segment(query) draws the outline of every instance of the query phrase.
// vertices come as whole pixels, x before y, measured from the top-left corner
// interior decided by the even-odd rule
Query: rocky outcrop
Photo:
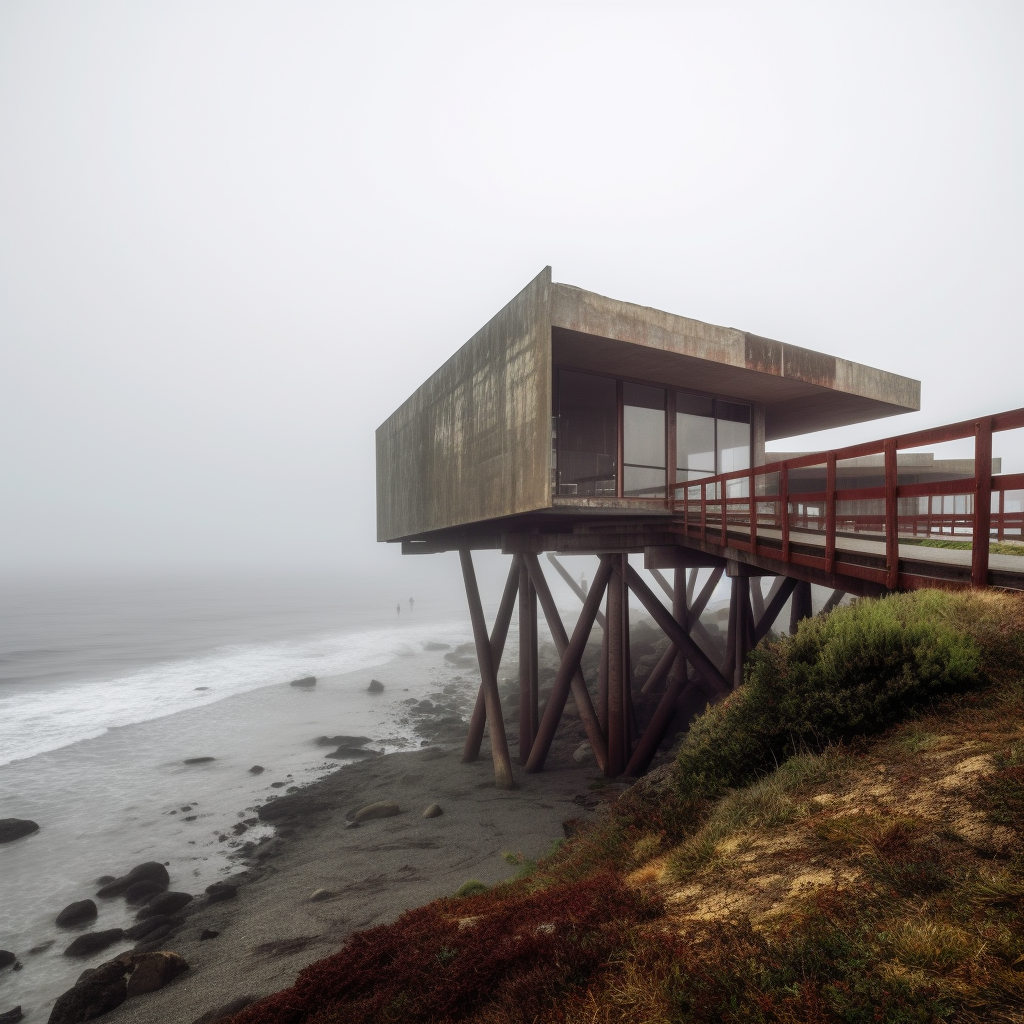
[[[289,794],[270,801],[258,808],[257,813],[260,820],[266,822],[275,822],[291,819],[301,820],[331,810],[335,805],[335,800],[319,787],[309,787],[293,794]]]
[[[145,862],[134,867],[126,874],[103,885],[96,895],[101,898],[110,898],[122,895],[135,883],[143,881],[153,881],[161,884],[165,887],[169,884],[170,878],[165,866],[158,862]]]
[[[75,985],[58,998],[48,1019],[48,1024],[83,1024],[111,1011],[129,999],[161,988],[187,970],[189,965],[181,956],[167,951],[129,952],[101,965],[94,970],[85,972]]]
[[[125,936],[124,930],[120,928],[114,928],[100,931],[88,932],[78,936],[64,951],[64,956],[75,957],[81,957],[90,956],[105,949],[114,944],[123,940]]]
[[[15,818],[0,819],[0,843],[11,842],[38,831],[40,827],[35,821]]]
[[[376,679],[371,679],[371,680],[366,690],[371,693],[380,693],[384,692],[385,688],[383,683]]]
[[[16,954],[10,951],[0,949],[0,970],[7,968],[17,962]]]
[[[74,902],[65,907],[56,917],[55,924],[60,927],[74,927],[96,919],[97,915],[97,908],[95,902],[90,899]]]
[[[372,741],[370,737],[343,735],[329,736],[324,735],[316,737],[313,742],[318,746],[343,746],[360,747]]]
[[[232,1017],[256,1001],[257,997],[253,995],[243,995],[201,1015],[191,1024],[214,1024]]]
[[[18,1024],[23,1018],[22,1007],[19,1005],[10,1010],[0,1014],[0,1024]]]

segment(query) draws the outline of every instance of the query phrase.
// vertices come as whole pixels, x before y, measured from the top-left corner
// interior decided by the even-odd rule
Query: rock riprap
[[[31,834],[39,830],[40,826],[34,821],[26,819],[10,818],[0,819],[0,843],[11,842]]]
[[[158,862],[145,862],[134,867],[126,874],[106,883],[99,890],[96,895],[101,898],[110,898],[122,895],[135,883],[145,881],[154,881],[166,887],[170,881],[169,875],[164,865]]]
[[[164,951],[126,953],[102,964],[94,970],[85,972],[73,987],[57,998],[48,1020],[48,1024],[83,1024],[113,1010],[129,999],[161,988],[186,971],[189,966],[186,960],[175,953]]]
[[[74,927],[96,919],[97,915],[97,908],[95,902],[89,899],[74,902],[65,907],[56,917],[55,924],[60,927]]]

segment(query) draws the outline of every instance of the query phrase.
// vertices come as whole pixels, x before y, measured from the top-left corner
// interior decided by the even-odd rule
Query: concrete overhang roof
[[[606,297],[566,284],[552,283],[551,306],[553,359],[556,364],[641,379],[747,401],[764,403],[766,441],[920,410],[920,382],[844,359],[729,328]]]

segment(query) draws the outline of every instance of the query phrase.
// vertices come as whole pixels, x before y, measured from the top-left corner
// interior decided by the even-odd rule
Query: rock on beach
[[[165,951],[140,953],[134,952],[126,953],[84,974],[73,987],[56,999],[47,1024],[79,1024],[96,1018],[116,1008],[128,999],[159,989],[188,969],[189,963],[175,953]]]
[[[135,883],[143,881],[154,881],[165,887],[169,884],[170,878],[165,866],[158,862],[144,862],[131,869],[127,874],[109,881],[100,888],[96,895],[101,898],[110,898],[122,895]]]
[[[35,821],[15,818],[0,819],[0,843],[11,842],[38,831],[40,827]]]
[[[4,969],[17,961],[17,957],[13,952],[6,950],[0,950],[0,969]]]
[[[380,693],[384,692],[385,688],[383,683],[376,679],[371,679],[371,680],[366,690],[371,693]]]
[[[397,803],[388,801],[378,801],[362,807],[354,813],[351,820],[358,823],[370,820],[394,816],[400,814],[400,808]]]
[[[311,688],[316,686],[317,680],[315,676],[309,676],[291,681],[289,685],[293,687],[302,688]]]
[[[186,759],[182,762],[186,765],[193,765],[210,763],[216,760],[216,758],[212,756],[200,756]]]
[[[194,899],[190,893],[170,891],[159,894],[149,901],[136,915],[137,921],[157,915],[172,915],[182,909]]]
[[[0,1024],[18,1024],[23,1018],[22,1008],[19,1004],[8,1011],[0,1013]]]
[[[120,928],[114,928],[105,930],[85,933],[77,937],[64,951],[63,955],[71,957],[89,956],[104,949],[122,940],[125,936],[124,930]]]
[[[97,918],[97,908],[95,902],[89,899],[74,902],[65,907],[56,917],[55,924],[59,927],[74,927]]]

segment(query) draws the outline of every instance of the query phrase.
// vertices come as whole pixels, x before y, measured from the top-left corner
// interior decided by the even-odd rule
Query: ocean
[[[434,581],[418,573],[411,604],[408,586],[367,573],[12,579],[0,583],[0,818],[30,818],[41,825],[38,834],[0,846],[0,948],[16,953],[22,968],[0,970],[0,1014],[20,1003],[27,1022],[46,1021],[53,998],[72,985],[80,972],[128,947],[126,943],[81,961],[62,954],[77,933],[55,928],[54,918],[67,903],[95,896],[99,875],[117,875],[146,860],[167,862],[173,889],[199,894],[210,883],[238,871],[237,850],[269,831],[263,825],[243,826],[260,801],[337,768],[315,737],[342,734],[372,737],[371,747],[385,753],[420,745],[402,701],[422,699],[455,682],[470,698],[479,682],[474,669],[454,667],[437,644],[455,647],[472,639],[464,595],[450,567]],[[96,929],[128,926],[133,912],[122,900],[100,901]],[[493,558],[482,565],[481,586],[491,615],[501,592],[502,566]],[[307,675],[318,678],[312,689],[291,687],[290,681]],[[371,677],[384,683],[384,693],[367,692]]]

